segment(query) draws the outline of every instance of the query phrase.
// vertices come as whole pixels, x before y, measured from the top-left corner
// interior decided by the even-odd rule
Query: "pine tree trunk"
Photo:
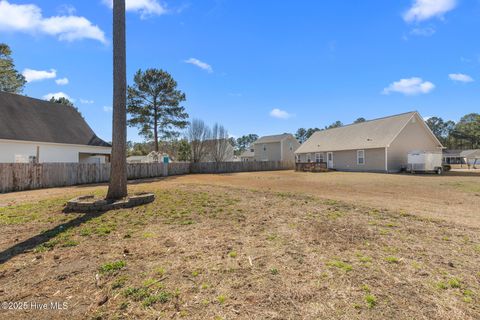
[[[154,98],[154,138],[155,142],[154,147],[155,145],[155,150],[158,154],[159,150],[158,131],[158,112],[156,102],[156,98]]]
[[[107,199],[119,199],[127,196],[127,175],[126,152],[126,49],[125,26],[125,0],[113,0],[113,82],[113,115],[112,138],[112,147],[111,168],[110,181],[107,195]]]

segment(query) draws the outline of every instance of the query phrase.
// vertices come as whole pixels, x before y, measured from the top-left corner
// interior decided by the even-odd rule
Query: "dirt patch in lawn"
[[[404,319],[418,318],[441,319],[479,319],[480,312],[480,233],[478,228],[412,215],[406,210],[387,210],[295,192],[258,191],[242,188],[181,183],[177,181],[134,186],[135,192],[152,191],[156,192],[156,201],[143,207],[117,210],[95,215],[64,214],[60,211],[68,195],[0,208],[0,301],[47,303],[56,302],[66,310],[1,310],[4,318],[94,319],[134,318],[235,319]],[[101,196],[105,188],[91,189]]]

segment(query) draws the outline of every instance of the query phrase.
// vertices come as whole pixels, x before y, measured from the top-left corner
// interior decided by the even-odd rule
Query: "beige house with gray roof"
[[[278,135],[264,136],[255,141],[252,145],[253,147],[254,161],[286,161],[295,162],[295,152],[300,146],[300,144],[292,134],[284,134]]]
[[[444,147],[431,131],[418,112],[409,112],[401,114],[372,120],[364,122],[316,132],[295,151],[297,162],[326,162],[328,168],[345,171],[397,172],[407,166],[408,153],[412,151],[441,152]]]

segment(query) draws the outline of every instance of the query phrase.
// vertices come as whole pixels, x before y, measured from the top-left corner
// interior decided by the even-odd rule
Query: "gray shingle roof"
[[[395,138],[413,116],[419,113],[413,112],[408,112],[402,114],[371,120],[361,123],[348,125],[341,127],[325,130],[315,132],[312,136],[297,149],[295,153],[305,153],[334,151],[377,148],[383,148],[388,146]],[[418,117],[419,121],[423,121],[419,115]]]
[[[95,134],[75,108],[55,103],[14,94],[0,92],[0,139],[30,141],[96,146],[110,147],[110,145],[95,135]]]
[[[254,144],[263,143],[270,143],[279,142],[286,138],[291,136],[294,137],[290,134],[284,133],[285,134],[276,135],[264,136],[255,141]]]

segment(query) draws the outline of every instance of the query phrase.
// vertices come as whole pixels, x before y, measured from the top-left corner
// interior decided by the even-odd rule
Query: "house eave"
[[[20,140],[4,139],[0,139],[0,142],[12,143],[27,144],[41,144],[57,146],[81,147],[93,148],[104,151],[107,153],[111,153],[111,147],[101,146],[88,145],[76,144],[56,143],[51,142],[35,141]]]

